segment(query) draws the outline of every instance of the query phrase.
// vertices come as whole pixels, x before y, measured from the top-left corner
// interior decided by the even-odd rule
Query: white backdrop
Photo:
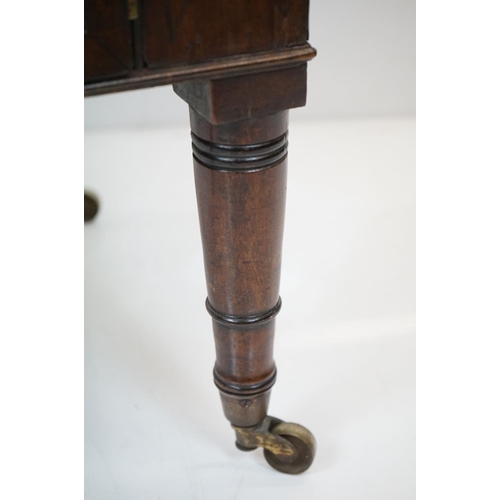
[[[95,221],[85,226],[85,500],[282,500],[415,500],[415,128],[413,119],[375,119],[298,121],[291,127],[286,216],[280,293],[284,304],[277,321],[274,351],[279,377],[271,398],[269,414],[309,427],[319,443],[314,465],[304,475],[293,478],[268,468],[260,452],[240,453],[234,445],[234,434],[224,417],[212,373],[215,357],[210,318],[204,307],[206,293],[188,126],[165,128],[87,130],[85,136],[86,185],[99,194],[102,208]]]
[[[310,0],[310,42],[318,51],[318,56],[309,65],[308,89],[308,105],[293,112],[294,118],[322,118],[373,117],[415,115],[415,0]],[[85,99],[85,128],[165,126],[187,124],[187,107],[168,86]]]

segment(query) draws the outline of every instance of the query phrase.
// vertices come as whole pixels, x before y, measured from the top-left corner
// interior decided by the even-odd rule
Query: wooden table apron
[[[281,307],[279,291],[286,191],[288,132],[288,110],[306,104],[307,62],[316,52],[308,43],[308,0],[253,0],[172,1],[166,0],[85,0],[85,95],[89,96],[174,83],[174,91],[189,104],[195,180],[208,295],[205,306],[212,317],[216,349],[214,380],[220,393],[225,416],[236,430],[237,446],[244,451],[262,446],[267,460],[277,470],[290,473],[304,472],[312,463],[316,445],[311,433],[298,424],[288,424],[267,415],[271,388],[276,380],[273,346],[276,317]]]

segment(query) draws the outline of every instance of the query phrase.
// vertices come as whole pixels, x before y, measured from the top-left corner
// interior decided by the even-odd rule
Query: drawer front
[[[132,32],[128,14],[127,0],[85,0],[84,7],[85,35],[84,50],[84,77],[86,82],[124,75],[133,68]]]
[[[144,37],[144,61],[147,67],[154,68],[196,63],[213,60],[217,58],[285,48],[306,43],[308,36],[308,0],[142,0],[142,10]]]

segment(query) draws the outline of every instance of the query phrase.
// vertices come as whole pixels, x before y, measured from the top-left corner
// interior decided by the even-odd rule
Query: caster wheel
[[[96,196],[89,192],[85,191],[84,194],[84,222],[88,222],[94,219],[97,214],[99,207],[99,202]]]
[[[267,449],[264,449],[264,456],[269,465],[280,472],[291,474],[298,474],[307,470],[313,462],[316,449],[316,444],[315,439],[311,432],[304,427],[294,423],[281,422],[271,429],[270,432],[278,435],[290,442],[297,452],[297,456],[292,462],[288,463],[279,460],[279,458]]]

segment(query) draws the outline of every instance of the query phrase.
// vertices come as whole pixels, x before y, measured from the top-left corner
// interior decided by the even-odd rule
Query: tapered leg
[[[285,205],[287,165],[287,111],[264,118],[236,122],[229,125],[212,125],[199,116],[195,111],[191,111],[192,136],[196,189],[204,255],[208,295],[206,306],[213,319],[217,359],[214,371],[215,382],[220,391],[225,415],[234,426],[246,427],[259,424],[266,417],[270,391],[276,379],[276,368],[273,357],[275,319],[280,307],[279,288]]]
[[[220,393],[224,413],[236,432],[237,448],[248,450],[264,447],[266,460],[276,469],[289,473],[301,473],[309,467],[314,457],[315,443],[311,433],[298,424],[288,424],[267,415],[271,388],[276,380],[276,367],[273,355],[273,347],[276,318],[281,306],[279,291],[286,191],[288,110],[280,110],[270,114],[241,119],[224,118],[223,123],[211,122],[191,106],[190,115],[195,179],[208,294],[206,307],[212,317],[216,351],[214,379]],[[181,94],[185,89],[175,89]],[[231,87],[231,80],[224,90]]]

